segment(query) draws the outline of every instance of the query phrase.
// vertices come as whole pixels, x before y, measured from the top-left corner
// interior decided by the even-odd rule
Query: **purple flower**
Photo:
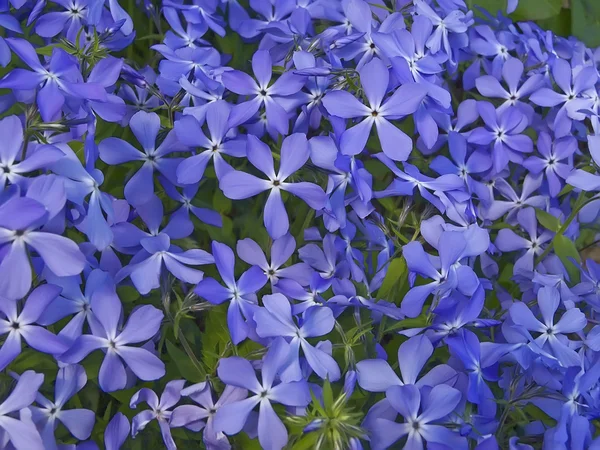
[[[139,378],[146,381],[155,380],[163,376],[165,372],[164,363],[155,355],[145,348],[130,345],[149,341],[157,332],[163,318],[163,312],[150,305],[143,305],[133,311],[129,317],[124,327],[120,329],[120,324],[122,313],[122,306],[114,287],[107,284],[95,292],[92,298],[92,307],[95,316],[98,320],[98,326],[92,327],[92,334],[79,336],[68,350],[59,357],[60,361],[71,364],[78,363],[93,351],[101,349],[106,353],[99,371],[99,380],[100,386],[106,393],[125,388],[127,384],[127,374],[123,362]]]
[[[269,3],[253,2],[250,4],[250,8],[260,15],[258,19],[250,18],[248,12],[235,0],[231,5],[233,17],[230,16],[230,21],[232,28],[242,36],[247,39],[253,38],[260,34],[264,28],[272,23],[276,23],[284,20],[295,8],[295,6],[287,2],[273,4]]]
[[[502,98],[506,101],[498,108],[499,113],[513,106],[514,106],[531,119],[533,112],[532,106],[522,101],[526,97],[540,88],[544,81],[542,74],[534,74],[527,78],[523,84],[519,86],[523,75],[524,69],[523,63],[519,59],[511,57],[505,61],[502,67],[502,77],[509,89],[505,89],[495,77],[490,75],[484,75],[476,80],[476,85],[480,94],[492,98]]]
[[[68,323],[60,331],[59,336],[71,342],[82,334],[83,328],[86,321],[90,324],[95,320],[91,307],[91,299],[95,291],[101,289],[104,284],[112,282],[108,273],[95,269],[88,274],[85,281],[85,287],[83,293],[80,285],[81,281],[80,277],[57,277],[51,274],[47,274],[46,278],[48,282],[62,288],[60,295],[50,302],[50,304],[46,307],[37,321],[40,325],[47,326],[55,323],[69,315],[74,315]]]
[[[452,174],[445,174],[435,178],[424,175],[414,166],[404,162],[405,171],[400,170],[393,161],[384,154],[379,153],[374,156],[391,170],[396,177],[387,188],[374,194],[374,198],[380,198],[392,196],[397,196],[412,195],[415,188],[417,188],[422,197],[435,207],[441,212],[445,212],[446,208],[439,197],[441,192],[445,192],[461,194],[460,190],[464,190],[464,182],[458,175]],[[428,191],[435,191],[433,194]]]
[[[596,307],[600,306],[600,264],[591,259],[586,259],[585,264],[586,271],[582,266],[581,271],[581,282],[573,287],[573,293],[579,296],[583,296],[587,302]]]
[[[430,163],[430,168],[441,175],[454,174],[464,179],[469,191],[477,195],[482,201],[489,201],[489,190],[479,181],[477,181],[474,177],[489,170],[492,165],[492,159],[485,151],[478,149],[472,152],[468,156],[468,146],[466,138],[457,132],[451,131],[448,136],[448,145],[452,161],[443,155],[439,155]]]
[[[28,247],[33,248],[39,255],[48,269],[58,276],[69,276],[78,275],[85,268],[85,258],[75,243],[66,237],[43,231],[35,231],[47,222],[48,212],[45,205],[31,198],[14,196],[0,206],[0,244],[4,252],[4,256],[0,264],[0,291],[5,298],[15,300],[24,297],[30,288],[32,280],[32,273],[28,258]],[[45,191],[51,195],[53,191]]]
[[[198,431],[203,428],[203,440],[208,449],[214,450],[221,449],[230,449],[229,441],[224,433],[215,431],[214,424],[216,412],[222,407],[228,404],[241,401],[247,397],[248,391],[245,389],[229,385],[225,387],[219,399],[215,403],[210,383],[202,382],[182,389],[181,395],[191,399],[201,406],[189,405],[182,405],[176,408],[170,418],[170,424],[171,428],[184,426],[193,431]]]
[[[476,335],[472,332],[468,330],[463,330],[457,334],[449,336],[446,340],[451,354],[457,357],[462,363],[467,371],[468,381],[467,399],[471,402],[478,405],[478,412],[485,416],[494,417],[496,413],[496,402],[493,392],[485,381],[497,381],[496,373],[497,369],[495,365],[496,360],[486,360],[487,353],[485,353]]]
[[[190,235],[193,230],[193,224],[186,218],[178,214],[173,214],[166,226],[162,227],[161,223],[164,217],[164,209],[161,200],[156,196],[152,196],[149,201],[136,207],[135,210],[146,226],[147,231],[143,231],[130,222],[126,221],[120,221],[114,224],[111,228],[115,236],[114,243],[118,247],[122,253],[126,253],[126,249],[137,249],[144,248],[143,242],[148,239],[152,239],[162,234],[166,235],[170,239],[181,239]]]
[[[56,355],[61,354],[69,348],[66,341],[40,326],[35,325],[46,308],[61,292],[61,287],[46,284],[37,288],[28,296],[20,313],[17,313],[17,302],[10,300],[3,300],[0,304],[0,310],[4,317],[0,319],[0,334],[9,334],[0,348],[0,367],[3,371],[21,352],[21,340],[24,339],[28,345],[40,352]]]
[[[569,62],[562,59],[556,59],[552,65],[552,73],[554,81],[563,93],[557,93],[553,89],[546,87],[542,87],[530,96],[530,100],[535,104],[545,107],[551,107],[562,105],[556,114],[554,121],[554,130],[556,137],[562,137],[570,133],[572,120],[583,120],[586,116],[579,110],[591,109],[593,102],[591,98],[583,95],[587,94],[594,86],[598,78],[598,73],[594,67],[583,67],[575,73]]]
[[[75,438],[82,440],[89,439],[95,420],[95,413],[87,409],[78,408],[70,409],[65,409],[65,404],[87,384],[87,377],[82,365],[69,365],[59,369],[55,383],[55,390],[54,403],[40,394],[36,395],[36,401],[40,406],[31,407],[33,420],[40,429],[45,449],[58,449],[54,436],[55,430],[59,422],[63,424]]]
[[[257,309],[254,313],[254,319],[256,323],[256,333],[261,337],[276,338],[280,336],[286,338],[289,343],[289,359],[286,363],[281,373],[281,379],[285,382],[302,380],[302,371],[300,366],[299,353],[301,347],[308,364],[317,375],[324,379],[326,378],[333,382],[338,380],[341,376],[339,368],[336,362],[330,355],[309,343],[306,338],[319,337],[330,333],[334,327],[335,321],[332,311],[326,307],[315,306],[307,309],[304,313],[299,326],[294,322],[290,303],[283,294],[278,294],[267,295],[262,298],[264,308]]]
[[[343,255],[343,251],[338,245],[342,242],[336,235],[328,233],[323,240],[323,250],[316,243],[310,243],[300,248],[298,252],[300,259],[314,269],[319,272],[320,276],[325,279],[329,279],[333,277],[343,278],[347,278],[349,274],[349,266]]]
[[[224,287],[213,278],[207,277],[200,281],[194,290],[196,294],[214,304],[220,304],[226,301],[230,301],[227,316],[227,321],[229,330],[233,343],[237,345],[249,335],[249,326],[244,319],[251,320],[257,305],[256,293],[267,283],[267,277],[259,266],[253,266],[241,275],[237,281],[234,276],[235,257],[233,251],[226,245],[213,240],[212,246],[214,261],[226,287]]]
[[[174,131],[170,131],[160,145],[156,148],[156,141],[160,128],[160,119],[157,114],[140,111],[131,117],[130,124],[131,130],[142,147],[143,151],[138,150],[130,144],[122,139],[110,137],[99,143],[98,147],[102,161],[111,165],[116,165],[131,161],[139,161],[143,163],[140,168],[125,185],[124,192],[125,197],[129,203],[135,206],[141,205],[150,200],[154,192],[153,174],[157,170],[170,181],[176,184],[176,169],[181,160],[180,158],[167,158],[166,156],[172,152],[185,150],[184,146],[178,142]]]
[[[373,14],[380,13],[379,8],[363,0],[351,0],[342,3],[343,12],[346,18],[341,17],[339,20],[344,22],[334,42],[328,45],[342,59],[348,61],[355,59],[357,71],[362,68],[376,56],[383,57],[382,52],[376,44],[382,40],[377,40],[377,36],[386,35],[397,29],[406,27],[400,13],[385,15],[379,18],[381,22],[373,20]]]
[[[181,397],[181,391],[185,383],[185,380],[174,380],[167,383],[163,392],[159,400],[155,392],[147,388],[142,388],[133,395],[130,401],[130,407],[136,409],[139,403],[143,402],[147,403],[150,408],[137,414],[132,420],[131,433],[133,438],[153,420],[157,420],[165,446],[169,450],[176,450],[177,448],[171,434],[169,421],[174,411],[169,410],[177,404]]]
[[[487,25],[477,25],[471,29],[469,40],[470,49],[475,53],[473,62],[470,67],[465,70],[463,78],[463,83],[465,88],[470,90],[476,87],[476,80],[480,77],[482,64],[487,73],[498,79],[502,77],[502,69],[505,61],[509,59],[511,51],[516,47],[514,35],[508,31],[501,31],[497,32]],[[492,62],[480,56],[493,58]]]
[[[215,13],[219,2],[211,1],[203,2],[201,6],[196,4],[190,5],[181,5],[178,3],[174,3],[168,2],[168,6],[174,7],[182,10],[184,16],[189,23],[194,24],[204,29],[209,28],[221,37],[225,36],[225,31],[223,27],[222,18]]]
[[[323,214],[324,224],[328,231],[333,232],[346,226],[347,222],[346,207],[348,203],[359,216],[364,218],[374,210],[371,202],[373,195],[372,185],[373,179],[372,175],[367,171],[362,163],[354,157],[345,156],[340,154],[334,140],[329,136],[315,136],[309,140],[312,163],[328,172],[328,181],[326,193],[330,197]]]
[[[270,252],[271,262],[269,263],[262,249],[254,240],[248,238],[237,241],[236,248],[239,258],[243,261],[251,265],[260,267],[270,282],[274,285],[278,284],[281,279],[290,279],[306,287],[310,282],[313,270],[305,263],[298,263],[290,265],[286,267],[282,267],[292,256],[296,248],[296,241],[293,236],[287,234],[274,240],[271,246]]]
[[[51,145],[30,145],[26,155],[22,154],[24,141],[22,124],[18,117],[13,115],[0,120],[0,133],[4,138],[0,150],[0,191],[4,189],[7,184],[16,184],[23,185],[27,179],[25,175],[31,172],[44,168],[60,159],[65,154],[56,147]]]
[[[408,70],[412,77],[417,82],[426,82],[430,75],[442,72],[442,67],[433,55],[429,53],[426,47],[426,43],[431,34],[433,27],[431,22],[427,17],[420,15],[415,15],[411,30],[401,29],[389,34],[376,33],[373,37],[376,44],[387,57],[391,59],[392,66],[396,72],[401,67],[403,71]]]
[[[331,287],[331,279],[322,278],[319,274],[313,272],[310,282],[308,286],[308,290],[292,278],[285,278],[277,283],[274,291],[279,292],[291,299],[298,300],[301,302],[292,304],[292,314],[297,315],[302,313],[312,306],[321,306],[326,301],[321,295]]]
[[[121,123],[126,126],[131,118],[139,109],[150,109],[155,108],[160,105],[160,100],[149,91],[148,87],[154,84],[156,77],[155,72],[148,66],[141,70],[140,72],[136,71],[124,63],[121,76],[130,83],[133,84],[133,87],[127,84],[122,84],[116,93],[124,100],[130,104],[126,105],[126,115]]]
[[[364,359],[356,364],[357,380],[360,387],[370,392],[386,392],[391,386],[414,385],[419,388],[426,386],[432,387],[443,383],[453,385],[457,377],[456,371],[446,364],[441,364],[434,367],[425,375],[420,376],[421,371],[432,355],[434,350],[432,343],[424,334],[410,338],[399,347],[397,354],[401,377],[398,377],[388,362],[383,359]]]
[[[187,266],[192,265],[212,264],[215,259],[207,252],[200,249],[191,249],[183,252],[179,247],[171,244],[171,236],[180,238],[188,235],[192,230],[187,230],[182,233],[182,228],[193,224],[188,221],[182,222],[180,216],[174,216],[172,221],[163,230],[159,231],[159,227],[163,216],[162,202],[155,196],[146,203],[137,208],[148,225],[150,233],[145,233],[128,223],[119,224],[122,233],[119,239],[134,245],[140,244],[142,249],[134,255],[129,264],[119,271],[116,276],[117,282],[129,277],[140,294],[146,295],[153,289],[160,287],[162,274],[164,274],[164,268],[178,279],[184,282],[195,284],[202,280],[203,272]]]
[[[244,72],[235,70],[223,72],[222,81],[227,89],[241,96],[251,96],[251,99],[234,106],[229,117],[229,126],[234,127],[245,123],[257,113],[263,104],[266,111],[267,126],[283,135],[288,135],[289,123],[288,113],[284,107],[286,98],[300,91],[305,82],[305,78],[286,71],[274,84],[269,85],[272,75],[272,59],[268,50],[260,50],[253,54],[252,66],[257,82]]]
[[[565,367],[580,365],[580,357],[571,346],[569,339],[564,335],[581,331],[587,325],[587,318],[577,307],[566,310],[560,319],[555,323],[554,317],[561,302],[559,291],[553,287],[543,287],[538,291],[537,302],[544,323],[540,322],[524,302],[515,302],[510,309],[510,316],[515,325],[539,334],[535,339],[535,343],[541,347],[546,349]]]
[[[513,272],[516,274],[522,271],[529,273],[533,272],[534,268],[534,258],[541,253],[545,249],[541,246],[553,238],[553,232],[546,230],[539,235],[535,210],[531,207],[520,209],[517,213],[517,222],[522,228],[529,235],[529,239],[519,236],[511,228],[506,228],[499,230],[495,243],[495,245],[501,252],[513,252],[519,250],[526,250],[515,262]]]
[[[249,135],[247,152],[249,161],[268,177],[268,181],[247,173],[235,170],[228,173],[220,180],[220,187],[226,197],[236,200],[250,198],[264,191],[270,191],[264,210],[264,223],[270,236],[274,239],[280,238],[289,231],[289,219],[281,195],[281,191],[286,191],[301,198],[313,209],[319,210],[325,206],[326,196],[324,192],[318,185],[307,182],[286,182],[287,179],[304,166],[309,157],[308,143],[304,134],[297,133],[285,138],[281,147],[281,162],[278,172],[275,172],[273,158],[270,148],[254,136]]]
[[[206,137],[199,123],[193,116],[187,115],[176,121],[174,128],[178,138],[181,142],[190,147],[201,147],[205,150],[182,161],[177,168],[177,181],[182,184],[191,184],[199,182],[203,177],[205,169],[209,161],[213,159],[217,178],[221,179],[226,173],[232,170],[231,166],[224,160],[222,154],[238,157],[245,156],[246,141],[242,138],[234,138],[226,137],[229,131],[228,118],[230,114],[230,105],[221,99],[210,104],[206,109],[206,120],[210,134],[210,138]]]
[[[0,16],[0,26],[1,28],[15,33],[22,34],[23,32],[20,24],[18,19],[10,14],[6,14],[4,11]],[[0,66],[5,67],[10,63],[11,57],[11,51],[8,45],[3,37],[0,37]]]
[[[217,227],[222,227],[223,223],[221,216],[218,212],[208,208],[197,206],[192,203],[198,193],[199,188],[199,184],[186,185],[180,193],[175,186],[163,178],[161,183],[167,195],[177,202],[181,203],[181,207],[172,213],[173,218],[177,217],[181,220],[190,223],[181,227],[185,229],[193,229],[193,224],[190,218],[190,212],[202,222]]]
[[[108,90],[116,84],[124,64],[124,60],[109,56],[96,63],[87,80],[90,83],[96,83],[102,86]],[[104,120],[110,122],[120,122],[124,117],[126,113],[126,106],[124,100],[120,97],[112,93],[107,93],[105,102],[89,100],[88,104],[93,111]]]
[[[57,119],[65,102],[85,99],[99,101],[106,101],[106,93],[104,87],[95,83],[84,83],[77,62],[73,57],[58,47],[54,48],[47,69],[42,65],[36,52],[32,45],[25,40],[7,37],[6,41],[14,53],[26,64],[30,67],[32,71],[18,68],[11,71],[0,81],[0,88],[6,88],[18,90],[30,90],[35,89],[42,85],[37,95],[37,103],[43,120],[49,122]]]
[[[461,400],[462,395],[459,391],[445,384],[440,384],[429,390],[420,390],[415,385],[393,386],[386,391],[386,398],[395,411],[404,418],[404,422],[400,423],[381,418],[375,421],[371,430],[373,444],[373,448],[382,449],[389,447],[402,437],[407,435],[407,441],[404,448],[423,448],[423,441],[448,446],[454,449],[468,449],[466,439],[456,432],[438,423],[443,419],[451,415]]]
[[[330,84],[331,80],[329,76],[319,76],[315,77],[308,77],[305,88],[309,91],[308,98],[305,99],[306,105],[301,107],[302,111],[298,115],[298,117],[294,125],[294,132],[303,132],[307,133],[310,129],[316,129],[320,126],[323,115],[322,99]],[[309,72],[322,70],[328,75],[329,70],[320,66],[323,61],[315,58],[313,54],[305,51],[295,51],[293,58],[296,69],[295,73],[305,75]]]
[[[581,169],[576,169],[571,172],[566,180],[567,183],[575,187],[584,191],[591,191],[600,190],[600,175],[590,173]],[[587,136],[588,144],[588,148],[593,161],[598,166],[600,166],[600,135],[591,135]]]
[[[403,255],[406,260],[409,271],[433,280],[427,284],[415,286],[407,293],[402,302],[401,311],[409,317],[416,317],[420,314],[424,304],[430,294],[435,293],[434,308],[441,299],[448,296],[454,288],[467,295],[472,295],[479,284],[479,280],[471,267],[459,263],[461,259],[465,257],[465,251],[467,247],[467,242],[463,233],[456,231],[444,231],[441,235],[438,242],[439,260],[433,258],[425,252],[422,245],[416,241],[411,242],[403,247]]]
[[[104,443],[107,450],[119,450],[127,438],[130,430],[130,425],[128,419],[122,413],[118,412],[113,417],[108,424],[105,430],[104,437]]]
[[[84,0],[77,0],[65,1],[64,0],[56,2],[66,10],[64,11],[50,12],[40,16],[36,21],[35,32],[40,36],[46,38],[51,38],[64,31],[67,38],[70,42],[76,42],[79,30],[84,26],[88,11],[88,1]]]
[[[390,158],[397,161],[406,161],[413,147],[412,139],[388,120],[402,117],[414,113],[427,93],[427,89],[418,83],[408,83],[399,87],[390,98],[384,101],[388,89],[389,79],[388,69],[380,59],[375,58],[360,70],[361,84],[364,90],[369,106],[365,105],[349,92],[341,90],[335,90],[328,93],[323,99],[323,103],[328,112],[332,115],[343,118],[365,117],[360,123],[344,132],[341,138],[341,150],[344,155],[359,155],[365,148],[373,124],[375,124],[383,152]]]
[[[31,419],[31,413],[28,408],[33,403],[44,380],[44,375],[29,370],[21,374],[16,385],[12,391],[0,405],[0,427],[3,432],[5,441],[3,445],[7,445],[8,440],[16,450],[42,450],[46,448],[39,433]],[[20,413],[20,419],[12,417],[15,413]]]
[[[103,184],[104,176],[99,170],[93,168],[95,157],[91,165],[91,171],[86,170],[69,146],[60,146],[65,156],[51,166],[53,172],[64,177],[55,183],[60,189],[60,183],[66,185],[63,189],[67,195],[68,200],[76,204],[83,215],[76,224],[77,228],[87,236],[89,241],[100,251],[106,250],[111,244],[113,240],[113,234],[108,224],[113,218],[112,200],[109,195],[101,191],[99,187]],[[88,199],[86,206],[85,202],[86,196]],[[39,176],[34,182],[38,182]]]
[[[428,18],[434,24],[435,29],[427,41],[426,45],[434,54],[438,53],[442,49],[451,61],[453,61],[453,49],[450,44],[449,36],[450,32],[458,34],[466,32],[470,24],[472,24],[472,11],[465,15],[462,11],[454,10],[442,18],[434,9],[423,0],[415,0],[416,11],[420,14]]]
[[[439,311],[434,319],[434,323],[426,330],[427,336],[435,342],[439,339],[455,334],[459,330],[466,326],[470,327],[481,328],[500,325],[501,321],[493,319],[480,318],[484,307],[485,299],[485,291],[481,283],[471,298],[464,296],[456,292],[452,294],[456,299],[452,308]]]
[[[184,30],[178,10],[172,7],[164,7],[163,12],[164,16],[172,29],[167,31],[165,37],[164,41],[167,46],[174,50],[179,48],[190,47],[195,48],[198,44],[202,44],[206,45],[206,41],[200,38],[206,33],[208,28],[206,23],[196,23],[188,22]]]
[[[162,93],[166,94],[171,97],[176,96],[181,89],[188,91],[191,83],[183,81],[193,74],[197,77],[210,80],[210,84],[219,85],[215,81],[209,78],[205,70],[209,67],[219,67],[221,60],[221,56],[216,49],[209,47],[189,47],[173,50],[163,44],[159,44],[152,47],[155,50],[161,53],[168,61],[164,61],[160,66],[160,76],[156,80]],[[203,75],[199,74],[204,71]]]
[[[493,186],[506,200],[494,200],[488,205],[481,205],[481,215],[486,219],[494,221],[508,213],[507,220],[510,224],[514,222],[514,218],[519,210],[524,207],[530,206],[535,208],[546,209],[547,201],[547,197],[542,195],[531,195],[542,185],[543,179],[541,174],[536,175],[528,174],[524,178],[520,195],[516,193],[512,186],[503,178],[494,179]]]
[[[549,193],[553,197],[557,197],[563,186],[561,179],[567,179],[572,171],[572,157],[577,149],[577,141],[573,136],[568,136],[552,141],[551,137],[548,133],[542,132],[538,135],[537,148],[541,156],[532,156],[528,158],[523,162],[523,166],[529,170],[532,174],[538,174],[544,172],[548,186]],[[593,136],[588,136],[589,140]]]
[[[288,433],[283,423],[274,410],[270,403],[274,402],[293,407],[306,407],[310,401],[310,395],[307,383],[303,380],[297,381],[276,383],[276,379],[288,358],[289,345],[281,338],[273,342],[264,358],[261,371],[262,381],[258,381],[253,367],[249,361],[239,357],[232,357],[221,359],[217,371],[219,377],[225,384],[246,389],[253,395],[243,400],[223,405],[217,412],[214,419],[214,427],[216,431],[221,431],[228,435],[236,434],[242,430],[250,413],[255,407],[259,405],[258,428],[258,438],[261,445],[265,450],[281,450],[288,442]]]
[[[495,109],[490,102],[478,102],[478,111],[486,126],[477,128],[471,131],[468,138],[468,142],[480,145],[491,145],[491,151],[494,170],[498,173],[505,169],[510,161],[521,164],[523,160],[522,153],[531,153],[533,149],[533,143],[530,137],[522,133],[528,127],[528,118],[515,107],[507,108],[501,111]]]

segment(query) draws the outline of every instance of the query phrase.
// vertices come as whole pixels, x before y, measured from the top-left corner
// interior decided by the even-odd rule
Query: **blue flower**
[[[227,385],[243,388],[251,392],[251,396],[246,399],[224,405],[217,411],[214,421],[215,430],[223,432],[228,435],[236,434],[242,430],[250,413],[255,407],[259,405],[258,426],[258,438],[262,447],[268,450],[281,450],[288,442],[288,433],[283,423],[273,409],[272,402],[280,403],[284,405],[300,407],[308,405],[310,398],[308,386],[305,380],[286,382],[277,382],[276,377],[288,358],[289,345],[281,337],[272,343],[263,361],[261,372],[263,381],[258,381],[255,371],[249,361],[239,357],[232,357],[221,359],[218,368],[218,377]]]
[[[389,99],[385,100],[389,82],[389,71],[381,59],[375,58],[360,70],[361,83],[364,90],[369,106],[365,105],[347,91],[335,90],[328,93],[323,99],[323,103],[328,112],[333,115],[344,118],[364,118],[360,123],[344,132],[341,138],[341,150],[344,155],[356,155],[362,152],[366,146],[370,131],[374,123],[377,128],[380,142],[384,153],[390,158],[397,161],[405,161],[408,157],[412,148],[412,140],[402,131],[391,123],[389,119],[399,118],[414,113],[427,92],[426,88],[416,83],[410,83],[404,84],[397,89]]]
[[[281,162],[279,170],[275,172],[273,157],[268,146],[253,136],[249,134],[247,151],[249,162],[267,176],[268,180],[261,179],[249,173],[238,171],[230,171],[220,181],[220,187],[226,197],[237,200],[249,198],[265,191],[270,191],[264,210],[264,223],[270,236],[274,239],[280,238],[289,231],[289,219],[281,195],[281,191],[286,191],[301,198],[313,209],[319,210],[325,206],[326,198],[325,193],[318,185],[308,182],[290,182],[286,180],[303,167],[309,157],[309,152],[306,135],[297,133],[284,139],[281,149]]]
[[[31,419],[31,413],[28,408],[33,403],[44,380],[44,375],[29,370],[22,373],[18,379],[17,384],[0,405],[0,427],[16,450],[41,450],[46,448],[39,433]],[[11,416],[11,414],[20,412],[19,420]]]
[[[41,406],[32,406],[32,419],[41,430],[41,436],[47,449],[58,448],[55,439],[54,434],[58,423],[62,423],[76,439],[84,440],[89,438],[95,421],[95,412],[90,410],[81,408],[66,409],[65,404],[87,384],[87,377],[82,365],[69,365],[59,369],[56,379],[54,403],[40,394],[36,395],[36,402]]]
[[[49,122],[57,119],[63,106],[70,100],[82,100],[107,101],[106,91],[100,84],[84,82],[76,61],[73,57],[58,47],[54,48],[48,66],[44,67],[40,62],[33,46],[26,40],[14,38],[7,38],[6,41],[11,49],[28,66],[33,70],[15,68],[0,80],[0,88],[6,88],[18,90],[31,90],[40,88],[37,94],[37,103],[43,120]]]
[[[256,333],[261,337],[268,337],[272,338],[283,337],[289,341],[288,359],[281,373],[281,379],[286,382],[302,380],[302,374],[299,357],[299,351],[301,347],[309,366],[321,378],[336,382],[340,377],[340,370],[334,359],[322,350],[310,344],[306,339],[325,335],[332,331],[335,321],[332,311],[326,307],[314,306],[305,310],[299,326],[294,322],[290,302],[281,294],[272,294],[262,298],[264,308],[255,310],[253,318],[256,323]]]
[[[194,290],[196,294],[214,304],[220,304],[229,300],[227,319],[229,331],[233,343],[237,345],[249,335],[251,328],[245,321],[252,320],[254,311],[257,307],[257,300],[256,293],[267,283],[267,277],[259,266],[253,266],[241,275],[237,281],[234,276],[235,257],[233,252],[227,245],[214,241],[212,245],[213,257],[218,270],[226,286],[224,287],[213,278],[207,277],[200,281]]]
[[[92,299],[92,307],[99,326],[92,327],[92,334],[85,334],[77,337],[68,350],[58,357],[60,361],[71,364],[77,363],[84,359],[90,352],[100,349],[106,352],[99,372],[99,384],[106,393],[125,388],[128,383],[128,376],[123,362],[139,378],[145,380],[155,380],[161,378],[165,372],[164,364],[155,354],[143,347],[136,347],[131,344],[144,343],[153,337],[157,332],[163,318],[163,313],[150,305],[141,306],[131,313],[124,327],[120,330],[120,324],[122,313],[122,306],[113,286],[109,283],[96,291]]]
[[[130,119],[130,128],[144,150],[140,151],[127,142],[117,138],[106,138],[98,146],[101,160],[108,164],[116,165],[131,161],[140,161],[142,165],[126,184],[124,190],[124,194],[129,203],[135,206],[143,204],[150,200],[154,192],[153,173],[158,171],[173,183],[177,183],[175,173],[177,166],[181,162],[181,158],[166,158],[170,153],[185,150],[185,146],[178,141],[174,131],[170,131],[160,145],[156,146],[156,141],[160,128],[160,119],[157,114],[139,111]]]

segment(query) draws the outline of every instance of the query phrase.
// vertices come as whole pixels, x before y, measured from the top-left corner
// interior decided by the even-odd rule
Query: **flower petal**
[[[165,375],[165,365],[157,356],[144,348],[131,347],[127,346],[118,346],[118,353],[135,375],[142,380],[147,381],[157,380]]]
[[[116,342],[121,345],[145,342],[153,337],[158,331],[164,315],[161,311],[151,305],[143,305],[133,311],[129,317],[125,326],[119,335]]]
[[[283,201],[281,197],[281,193],[279,189],[272,189],[265,205],[264,212],[264,224],[271,238],[278,239],[287,233],[289,229],[289,219]]]

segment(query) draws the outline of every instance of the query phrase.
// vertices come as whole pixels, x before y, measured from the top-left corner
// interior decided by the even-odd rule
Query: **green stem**
[[[195,367],[203,378],[208,378],[206,371],[203,366],[202,363],[198,360],[183,333],[179,328],[178,330],[177,336],[183,347],[185,352],[188,356]],[[163,295],[163,306],[167,317],[170,322],[173,326],[175,322],[170,310],[170,298],[169,294]]]
[[[133,63],[134,51],[134,47],[133,45],[129,45],[127,49],[127,58],[131,64],[132,61]],[[128,0],[128,4],[127,9],[129,11],[134,11],[135,9],[135,4],[134,0]]]
[[[578,196],[575,202],[573,210],[559,229],[556,233],[555,237],[564,233],[576,217],[580,210],[589,203],[593,199],[585,199],[585,192],[581,191]],[[554,244],[554,238],[544,250],[542,254],[538,257],[535,263],[536,266],[548,255],[553,248]]]

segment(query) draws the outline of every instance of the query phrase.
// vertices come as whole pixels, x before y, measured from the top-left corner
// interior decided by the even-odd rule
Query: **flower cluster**
[[[530,22],[512,22],[518,0],[496,15],[470,10],[464,0],[196,0],[119,2],[115,0],[0,0],[0,380],[0,447],[19,450],[152,448],[378,450],[387,448],[468,450],[600,449],[597,419],[600,415],[600,269],[600,56],[577,39],[560,37]]]

